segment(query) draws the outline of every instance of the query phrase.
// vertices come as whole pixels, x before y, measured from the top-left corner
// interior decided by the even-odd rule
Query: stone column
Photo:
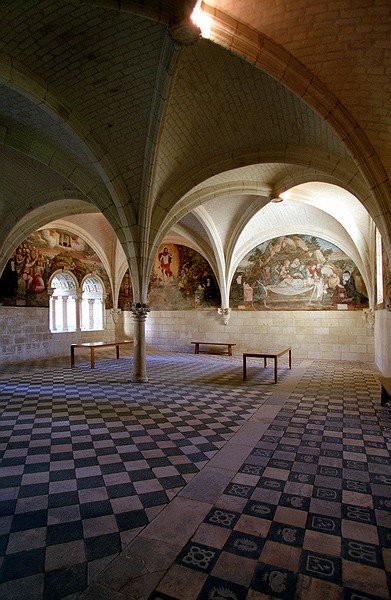
[[[56,304],[57,298],[58,297],[54,296],[55,288],[53,287],[49,287],[47,291],[49,298],[49,308],[50,312],[49,319],[49,326],[51,330],[51,331],[55,331],[57,329],[56,326]]]
[[[76,295],[76,300],[75,298],[76,305],[75,310],[76,308],[76,331],[80,332],[82,321],[81,317],[82,303],[82,294],[79,290]]]
[[[146,355],[145,332],[145,322],[150,309],[147,304],[137,302],[132,304],[132,310],[134,322],[134,362],[132,382],[138,382],[142,383],[148,381],[146,370]]]
[[[94,327],[94,311],[95,299],[88,299],[88,304],[89,310],[88,317],[88,327],[91,331]]]
[[[67,308],[68,300],[68,296],[62,296],[61,298],[60,296],[62,303],[62,307],[63,327],[63,331],[67,331],[68,329],[68,315]]]

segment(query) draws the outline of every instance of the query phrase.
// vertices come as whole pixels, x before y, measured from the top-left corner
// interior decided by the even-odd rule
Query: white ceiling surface
[[[126,3],[130,10],[112,10],[113,3],[51,0],[40,3],[30,0],[1,2],[0,74],[0,272],[9,256],[10,243],[18,244],[29,232],[48,223],[64,227],[83,235],[103,259],[114,285],[118,287],[135,230],[134,224],[150,222],[150,252],[155,251],[164,238],[182,240],[204,254],[214,268],[222,286],[227,288],[238,261],[254,246],[271,237],[293,233],[312,233],[331,240],[349,254],[361,269],[367,288],[372,283],[368,265],[368,244],[374,227],[365,209],[350,192],[364,188],[352,158],[329,124],[292,92],[264,72],[208,40],[180,48],[172,45],[166,20],[180,7],[194,2],[159,1],[161,20],[151,19],[147,9],[136,10],[137,3]],[[257,2],[221,0],[209,3],[230,14],[249,18],[254,28],[263,24],[252,18],[257,12]],[[272,195],[287,191],[284,203],[269,203]],[[98,208],[103,214],[84,215],[90,204],[92,213]],[[137,247],[147,247],[140,239]],[[63,206],[69,206],[68,219]]]

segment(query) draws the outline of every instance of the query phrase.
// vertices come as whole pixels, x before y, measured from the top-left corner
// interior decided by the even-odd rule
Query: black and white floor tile
[[[261,368],[243,384],[240,358],[158,353],[148,356],[148,384],[131,384],[131,358],[98,360],[94,370],[83,360],[72,370],[65,360],[5,366],[0,375],[0,595],[3,600],[75,600],[99,574],[209,462],[277,388],[270,380],[263,380]],[[191,538],[176,558],[173,565],[201,577],[203,584],[195,599],[261,600],[267,598],[309,598],[314,589],[317,595],[327,592],[331,598],[387,599],[391,592],[391,414],[388,407],[381,407],[377,372],[369,365],[311,360],[281,409],[249,454],[221,497],[240,499],[242,510],[226,510],[223,502],[216,504],[202,522],[217,534],[204,545]],[[157,587],[151,598],[177,598],[163,593]],[[295,371],[281,369],[280,383]]]

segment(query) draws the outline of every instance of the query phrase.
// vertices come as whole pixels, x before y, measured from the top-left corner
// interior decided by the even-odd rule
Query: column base
[[[130,381],[132,382],[130,383],[146,383],[149,381],[147,376],[132,376]]]

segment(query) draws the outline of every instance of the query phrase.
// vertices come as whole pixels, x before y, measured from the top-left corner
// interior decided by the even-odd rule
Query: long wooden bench
[[[93,342],[77,343],[71,344],[70,348],[71,352],[71,367],[75,367],[75,348],[90,349],[90,358],[91,368],[94,368],[95,364],[95,349],[116,346],[116,358],[119,359],[119,346],[127,344],[132,344],[134,340],[120,340],[122,341],[104,342]]]
[[[384,406],[391,405],[391,378],[385,378],[380,378],[381,390],[381,406]]]
[[[231,356],[233,353],[232,348],[237,344],[233,343],[213,342],[199,342],[201,341],[194,342],[193,340],[192,344],[194,344],[194,354],[204,353],[217,354],[225,354]],[[226,346],[227,348],[226,352],[213,352],[213,346]],[[200,345],[207,346],[212,349],[212,351],[200,350]]]
[[[269,358],[274,360],[274,381],[277,385],[278,379],[278,358],[287,353],[289,354],[289,369],[293,368],[292,367],[292,354],[291,347],[287,347],[277,351],[272,351],[268,350],[259,352],[255,352],[243,353],[243,380],[246,380],[247,372],[247,358],[264,358],[264,367],[268,366],[267,365],[267,359]]]

